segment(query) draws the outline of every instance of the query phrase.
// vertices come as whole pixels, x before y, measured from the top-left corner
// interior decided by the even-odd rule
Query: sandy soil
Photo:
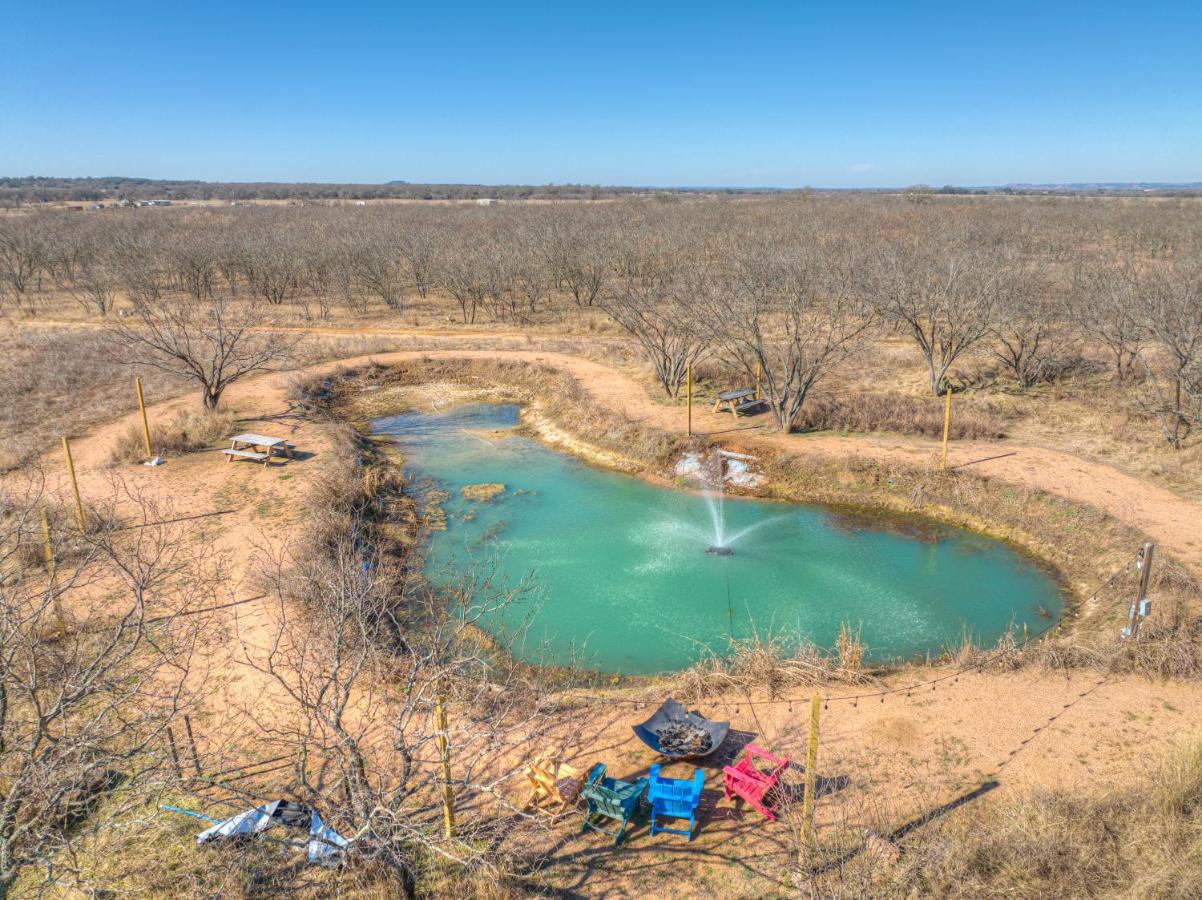
[[[1008,674],[966,675],[908,695],[832,703],[824,713],[820,771],[832,789],[819,814],[887,832],[996,780],[1000,787],[981,796],[998,796],[1017,787],[1115,783],[1129,771],[1137,756],[1146,757],[1176,738],[1197,734],[1202,715],[1202,689],[1192,684],[1167,684],[1126,677],[1101,680],[1092,672],[1065,676],[1026,671]],[[274,373],[244,380],[226,393],[244,428],[284,436],[304,452],[298,461],[268,467],[242,462],[228,464],[218,451],[193,454],[157,468],[121,467],[120,477],[186,515],[215,514],[214,543],[230,560],[226,596],[213,598],[215,603],[254,595],[252,560],[262,547],[281,545],[302,514],[304,493],[329,449],[320,427],[291,416],[285,398],[289,374]],[[768,825],[721,802],[721,772],[710,772],[700,835],[691,843],[669,836],[648,840],[641,828],[619,855],[600,834],[580,835],[575,819],[548,834],[554,856],[546,876],[559,887],[593,896],[627,896],[663,888],[687,859],[696,887],[726,895],[758,895],[786,889],[778,873],[795,852],[794,829],[786,823]],[[1006,442],[955,444],[949,460],[1018,485],[1034,487],[1099,507],[1150,535],[1174,555],[1202,573],[1202,512],[1198,504],[1103,465],[1053,450]],[[312,368],[312,372],[370,360],[386,363],[426,356],[528,360],[568,370],[581,380],[597,403],[656,428],[684,430],[684,411],[654,402],[637,381],[615,368],[561,353],[532,350],[444,350],[382,354]],[[208,648],[208,665],[229,674],[209,680],[209,715],[201,732],[228,735],[233,711],[264,703],[264,681],[236,661],[271,634],[275,612],[269,603],[253,602],[221,614],[227,642]],[[768,446],[796,453],[823,453],[925,462],[938,452],[936,442],[896,437],[784,436],[697,407],[693,427],[746,448]],[[628,729],[651,710],[600,704],[531,743],[559,743],[570,760],[585,766],[603,758],[618,777],[641,774],[653,760]],[[730,721],[758,743],[799,760],[803,758],[805,703],[788,704],[731,695],[702,705],[703,712]],[[108,496],[112,471],[105,466],[109,449],[135,418],[129,415],[73,442],[83,497]],[[66,480],[56,453],[43,460],[51,489],[65,496]],[[196,401],[190,396],[151,406],[151,417],[163,417]],[[926,673],[899,673],[894,684],[930,676]]]

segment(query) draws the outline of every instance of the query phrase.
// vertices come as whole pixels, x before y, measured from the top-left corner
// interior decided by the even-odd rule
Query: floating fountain
[[[710,479],[701,478],[703,489],[702,494],[708,509],[713,529],[712,535],[708,536],[711,542],[704,551],[708,555],[725,557],[735,555],[733,545],[742,538],[765,526],[784,519],[788,516],[773,516],[736,531],[728,535],[726,530],[724,500],[724,485],[726,478],[726,462],[721,452],[716,457],[716,478],[712,474]]]

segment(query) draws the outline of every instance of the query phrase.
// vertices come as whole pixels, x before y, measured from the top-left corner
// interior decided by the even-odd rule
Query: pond
[[[504,404],[472,404],[438,414],[408,413],[375,421],[376,431],[394,437],[405,454],[407,473],[446,491],[447,530],[431,532],[426,567],[431,580],[447,579],[454,570],[485,560],[511,587],[532,578],[534,590],[482,623],[521,660],[542,665],[578,664],[607,673],[645,674],[686,668],[710,650],[724,654],[731,641],[760,636],[833,647],[842,623],[860,631],[873,662],[910,657],[958,645],[966,631],[989,645],[1011,627],[1038,630],[1062,612],[1062,598],[1054,580],[1031,561],[1000,542],[962,530],[919,521],[862,518],[819,506],[706,496],[703,492],[656,486],[628,476],[595,468],[515,431],[519,408]],[[486,499],[468,499],[462,488],[481,484],[505,485],[503,491]],[[720,543],[730,555],[706,553]]]

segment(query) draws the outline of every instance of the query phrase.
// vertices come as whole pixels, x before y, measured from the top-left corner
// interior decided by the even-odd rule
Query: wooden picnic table
[[[232,462],[235,457],[262,461],[265,466],[269,464],[273,454],[280,452],[289,459],[293,459],[292,445],[281,438],[252,433],[244,433],[231,437],[231,447],[222,451],[227,457],[227,462]]]
[[[737,419],[739,412],[758,406],[760,401],[753,399],[757,391],[753,388],[745,388],[720,392],[713,408],[712,412],[720,412],[725,405],[733,415]]]

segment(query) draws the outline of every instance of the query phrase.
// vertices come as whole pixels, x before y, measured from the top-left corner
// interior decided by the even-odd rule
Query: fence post
[[[48,577],[48,589],[51,593],[58,629],[58,635],[60,640],[66,636],[66,623],[60,598],[57,593],[56,568],[49,521],[44,506],[40,510],[41,527],[44,546],[44,559]]]
[[[203,775],[202,767],[199,758],[189,716],[185,715],[183,719],[193,765],[197,776]]]
[[[1140,573],[1140,578],[1137,598],[1131,610],[1131,621],[1129,627],[1131,640],[1138,640],[1142,622],[1148,612],[1146,595],[1149,583],[1155,546],[1154,542],[1148,542],[1143,545],[1138,564]]]
[[[941,459],[941,468],[946,470],[947,466],[947,456],[951,417],[952,401],[952,391],[949,384],[945,392],[945,412],[943,428]]]
[[[171,727],[167,726],[164,733],[175,773],[177,777],[182,779],[183,775],[182,770],[174,737]]]
[[[447,733],[447,721],[445,705],[441,685],[436,696],[436,714],[437,742],[440,758],[442,778],[442,795],[444,826],[444,835],[449,841],[454,835],[455,829],[453,789],[451,783],[449,744]]]
[[[85,531],[85,521],[83,508],[68,438],[64,434],[61,440],[75,501],[77,523],[81,532]]]
[[[687,411],[687,433],[690,437],[692,433],[693,380],[692,375],[692,363],[690,360],[687,364],[686,380],[687,378],[687,397],[686,401]]]
[[[49,521],[44,507],[40,509],[40,520],[44,546],[44,558],[46,570],[52,587],[54,583],[56,572]]]
[[[756,375],[755,380],[755,396],[754,398],[758,403],[761,399],[762,364],[762,361],[757,361]]]
[[[151,437],[144,400],[142,384],[140,376],[135,376],[136,393],[141,416],[146,454],[148,458],[153,458],[153,453],[151,441]]]
[[[814,837],[813,819],[816,801],[817,781],[817,764],[821,702],[819,694],[815,691],[811,696],[811,709],[807,747],[805,775],[805,789],[803,805],[802,841],[800,853],[804,864],[805,853],[812,848]]]

